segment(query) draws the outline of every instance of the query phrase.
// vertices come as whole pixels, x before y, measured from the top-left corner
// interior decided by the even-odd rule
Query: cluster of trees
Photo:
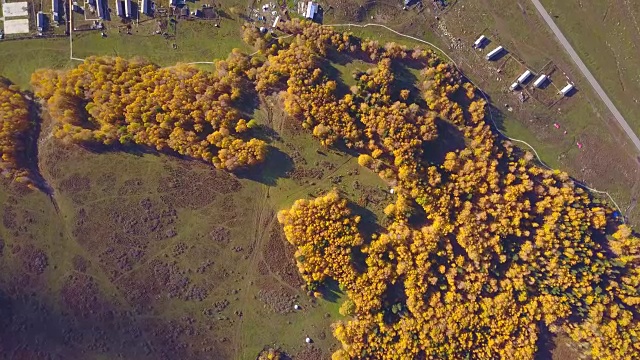
[[[0,171],[2,175],[15,181],[27,184],[30,188],[32,185],[26,160],[26,147],[32,126],[29,117],[29,105],[27,100],[17,87],[0,78]]]
[[[338,193],[334,191],[310,201],[305,199],[297,200],[290,209],[279,211],[278,220],[284,227],[285,236],[297,249],[295,255],[300,273],[311,291],[317,290],[318,286],[329,276],[345,284],[351,284],[355,281],[356,275],[355,269],[352,265],[351,250],[355,247],[362,245],[363,239],[358,230],[359,216],[352,216],[345,199],[339,198]],[[333,260],[327,262],[327,257]],[[308,221],[314,219],[313,223]]]
[[[344,200],[332,193],[314,200],[300,200],[290,209],[279,213],[288,241],[297,247],[296,260],[305,280],[315,289],[327,278],[336,279],[349,297],[340,311],[354,317],[334,324],[334,334],[344,347],[334,354],[334,359],[377,358],[495,358],[532,359],[537,351],[537,342],[542,326],[553,332],[565,332],[575,340],[588,343],[592,357],[604,359],[633,359],[640,351],[640,239],[612,218],[612,208],[574,185],[566,173],[544,169],[532,162],[532,155],[519,153],[510,143],[498,140],[485,121],[486,104],[454,68],[437,60],[428,52],[410,51],[394,46],[372,50],[349,37],[323,34],[327,31],[308,25],[311,30],[299,30],[290,47],[271,55],[258,72],[256,79],[266,85],[261,91],[287,86],[283,98],[287,111],[312,131],[327,146],[341,141],[360,151],[359,164],[380,172],[380,176],[396,189],[396,200],[384,210],[392,222],[384,232],[364,241],[358,230],[358,218],[350,213]],[[349,94],[339,95],[331,81],[317,66],[324,55],[333,51],[362,52],[363,46],[377,63],[370,71],[357,75],[358,84]],[[411,102],[406,90],[394,92],[393,62],[417,60],[424,64],[422,90],[426,108]],[[437,117],[450,123],[465,139],[462,148],[447,153],[442,160],[436,160],[423,150],[425,141],[445,143],[451,139],[438,136],[434,122]],[[316,47],[300,45],[314,40],[304,35],[305,31],[318,34]],[[344,39],[348,46],[340,48],[327,39]]]
[[[144,61],[105,57],[91,57],[77,67],[68,71],[40,70],[32,75],[32,84],[38,96],[46,100],[50,114],[57,124],[55,136],[72,142],[96,142],[108,145],[116,143],[147,145],[160,151],[171,150],[183,155],[213,163],[216,167],[230,171],[262,162],[266,154],[266,145],[263,141],[249,136],[249,129],[256,125],[255,121],[243,119],[236,105],[241,100],[245,90],[251,88],[250,70],[253,66],[248,56],[234,50],[227,60],[218,62],[214,74],[186,65],[162,68]]]

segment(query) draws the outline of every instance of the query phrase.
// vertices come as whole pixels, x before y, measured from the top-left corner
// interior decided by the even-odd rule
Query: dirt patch
[[[7,206],[4,208],[3,215],[3,223],[4,227],[11,230],[15,229],[17,225],[15,209],[11,206]]]
[[[18,255],[22,262],[23,267],[24,271],[31,274],[38,275],[42,274],[46,269],[48,267],[49,263],[48,257],[45,252],[29,243],[28,245],[18,248],[17,247]]]
[[[89,191],[91,187],[91,180],[87,177],[82,175],[75,173],[61,181],[59,186],[62,191],[68,192],[73,195],[75,193],[80,192]]]
[[[188,275],[194,272],[190,269],[186,270],[180,267],[176,261],[167,262],[155,259],[142,268],[124,276],[119,282],[119,286],[130,303],[140,311],[152,311],[157,301],[164,299],[179,299],[185,301],[204,301],[208,296],[211,289],[207,284],[194,283],[194,280]]]
[[[137,264],[143,261],[148,254],[156,251],[167,240],[177,235],[176,225],[177,215],[176,210],[150,198],[139,200],[126,200],[115,202],[102,202],[87,208],[81,208],[77,210],[73,233],[79,243],[88,251],[98,254],[100,265],[107,268],[109,275],[113,279],[123,272],[129,271]],[[96,221],[92,219],[101,219],[101,221]]]
[[[90,276],[82,274],[70,274],[66,278],[60,294],[62,302],[66,309],[77,317],[85,319],[90,317],[93,318],[103,318],[108,317],[109,306],[103,300],[99,289],[94,279]]]
[[[325,354],[322,350],[314,346],[310,346],[293,355],[291,359],[298,360],[320,360],[329,359],[329,356]]]
[[[258,299],[264,303],[265,307],[276,313],[281,314],[291,313],[296,299],[293,293],[289,290],[283,287],[279,287],[278,289],[263,289],[258,292]]]
[[[123,183],[123,185],[118,188],[117,192],[118,196],[122,196],[139,194],[143,191],[145,187],[145,183],[143,179],[139,178],[134,178],[128,179]]]
[[[192,209],[198,209],[213,203],[219,194],[226,194],[235,192],[241,189],[241,183],[231,175],[202,165],[189,162],[187,168],[186,165],[172,166],[167,167],[168,176],[161,177],[157,190],[159,193],[163,194],[162,199],[165,203],[171,206],[180,208],[185,207]]]
[[[320,180],[324,175],[324,171],[320,168],[305,167],[301,166],[297,166],[286,175],[297,182],[295,183],[301,184],[305,183],[309,181],[309,179],[315,179]]]
[[[83,273],[87,271],[88,267],[90,266],[90,262],[83,257],[79,255],[75,255],[72,260],[73,269],[76,271]]]
[[[293,287],[300,287],[305,283],[300,276],[294,260],[294,249],[285,239],[281,228],[277,225],[271,227],[269,239],[263,250],[263,256],[270,271],[276,276],[280,277],[287,283]]]
[[[209,233],[210,238],[217,244],[224,245],[228,244],[230,242],[231,238],[230,230],[227,228],[220,226],[213,228],[213,230]]]

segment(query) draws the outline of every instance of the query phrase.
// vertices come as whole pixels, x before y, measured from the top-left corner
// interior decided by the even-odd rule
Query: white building
[[[482,35],[474,42],[473,47],[476,48],[480,48],[487,38],[483,35]]]
[[[305,15],[305,18],[313,20],[318,10],[318,6],[317,4],[312,2],[313,1],[309,1],[307,7]]]
[[[505,49],[501,46],[499,46],[493,50],[486,55],[486,60],[490,60],[503,51]]]
[[[545,82],[548,78],[548,76],[543,74],[539,76],[534,83],[534,86],[538,88],[540,88]]]
[[[561,95],[565,96],[574,89],[574,85],[572,84],[567,84],[565,87],[560,90],[559,94],[563,94]]]
[[[513,83],[512,83],[510,87],[509,86],[509,90],[514,91],[517,87],[518,89],[519,83],[518,81],[517,81]]]
[[[532,74],[533,73],[529,70],[526,70],[517,80],[518,83],[523,84]]]

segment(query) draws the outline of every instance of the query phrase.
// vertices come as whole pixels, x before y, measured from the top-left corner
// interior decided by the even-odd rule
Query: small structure
[[[486,55],[486,60],[491,60],[497,55],[501,53],[504,49],[502,46],[499,46],[493,50]]]
[[[483,35],[482,35],[474,42],[473,47],[476,48],[481,48],[484,43],[485,42],[487,38]]]
[[[309,344],[313,343],[313,341],[310,337],[306,337],[305,342]]]
[[[53,21],[57,23],[61,22],[60,21],[60,0],[52,0],[52,11]]]
[[[301,307],[297,304],[295,304],[294,307],[295,310],[301,310]]]
[[[273,28],[277,28],[277,26],[280,20],[280,16],[278,15],[275,19],[273,24],[272,27]]]
[[[567,96],[567,94],[571,92],[574,88],[574,85],[569,83],[565,87],[560,90],[559,94],[562,94],[563,96]]]
[[[37,13],[36,22],[37,29],[39,33],[42,33],[46,28],[46,18],[43,12],[41,11]]]
[[[185,18],[189,18],[190,16],[190,12],[188,7],[186,6],[184,6],[180,11],[180,13],[181,17]]]
[[[542,74],[536,80],[533,85],[538,88],[539,88],[545,83],[549,76]]]
[[[3,34],[17,34],[28,33],[30,32],[29,25],[29,19],[14,19],[10,20],[5,18],[4,25],[4,30]]]
[[[514,91],[520,84],[519,81],[515,81],[517,82],[512,83],[509,88],[510,91]]]
[[[118,0],[116,0],[116,12],[117,16],[121,17],[125,17],[124,6],[124,1]]]
[[[317,4],[312,2],[313,1],[309,1],[307,7],[305,15],[305,18],[313,20],[318,10],[318,6]]]
[[[532,72],[530,70],[526,70],[517,80],[518,83],[520,84],[524,84],[528,78],[532,75]]]
[[[141,12],[144,14],[149,15],[150,13],[150,8],[149,3],[150,5],[150,0],[140,0],[141,6]]]
[[[130,18],[134,18],[132,10],[132,1],[130,0],[124,0],[124,4],[125,12],[126,17]]]

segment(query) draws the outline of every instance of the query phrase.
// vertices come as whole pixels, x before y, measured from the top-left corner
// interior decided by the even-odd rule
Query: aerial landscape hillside
[[[489,30],[463,30],[452,25],[488,4],[457,1],[382,3],[360,1],[259,3],[229,2],[206,4],[171,1],[169,6],[139,0],[138,15],[130,15],[131,1],[84,3],[82,15],[69,2],[63,22],[30,38],[11,33],[0,44],[0,212],[0,359],[636,359],[640,353],[640,237],[637,232],[638,155],[566,55],[549,45],[549,62],[530,49],[550,43],[545,34],[523,47],[519,33],[506,40]],[[505,11],[534,16],[528,3],[505,6]],[[511,26],[496,14],[490,22],[499,32]],[[43,6],[28,2],[28,8],[49,14]],[[487,26],[483,21],[469,22],[469,29]],[[94,25],[93,10],[104,25]],[[94,7],[108,6],[107,16]]]

